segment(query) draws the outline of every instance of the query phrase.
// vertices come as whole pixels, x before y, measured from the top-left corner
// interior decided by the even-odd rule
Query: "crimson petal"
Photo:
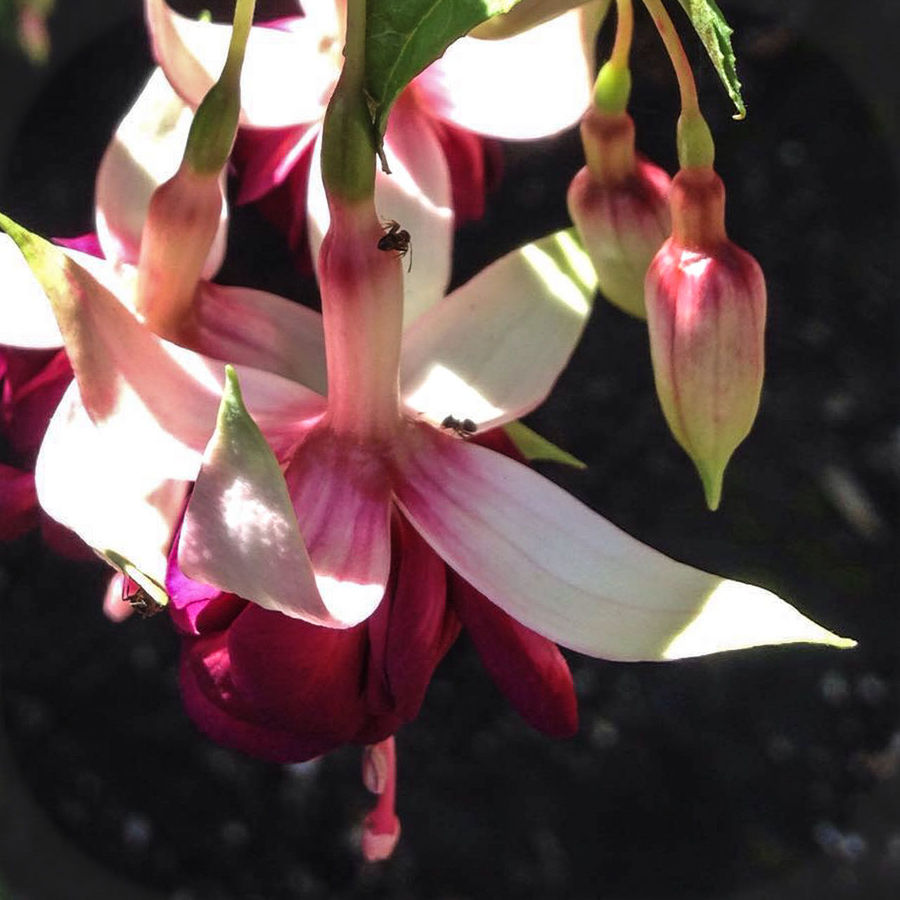
[[[492,678],[510,702],[528,723],[545,734],[555,737],[568,737],[576,732],[578,725],[577,703],[572,677],[565,659],[555,644],[517,622],[459,577],[452,577],[451,582],[451,602],[471,638],[482,661]]]

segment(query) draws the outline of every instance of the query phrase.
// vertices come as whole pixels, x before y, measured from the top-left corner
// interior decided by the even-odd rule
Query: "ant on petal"
[[[408,231],[402,228],[396,220],[389,220],[385,225],[386,231],[378,241],[377,248],[385,252],[394,251],[402,258],[410,253],[408,272],[411,271],[412,260],[411,247],[411,237]]]
[[[475,422],[468,418],[460,420],[452,415],[447,415],[441,423],[441,427],[445,429],[451,430],[460,437],[464,439],[469,437],[477,431],[477,426]]]
[[[134,592],[127,596],[122,596],[124,601],[129,603],[132,609],[142,618],[149,618],[160,612],[164,607],[158,602],[146,591],[141,587],[138,586]]]

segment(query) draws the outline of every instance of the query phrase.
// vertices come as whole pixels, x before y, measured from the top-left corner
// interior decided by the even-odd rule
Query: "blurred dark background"
[[[543,470],[629,532],[680,559],[774,589],[833,630],[859,639],[857,651],[779,648],[669,665],[622,665],[570,657],[579,689],[582,725],[576,738],[555,742],[532,733],[504,703],[463,638],[438,670],[420,719],[399,734],[401,842],[392,861],[372,867],[359,861],[355,830],[368,804],[353,747],[298,768],[269,766],[214,746],[197,734],[180,709],[175,675],[177,640],[164,616],[112,625],[99,610],[104,571],[52,557],[32,537],[0,548],[0,680],[4,736],[0,750],[0,896],[12,900],[288,900],[294,898],[653,900],[668,898],[895,898],[900,890],[900,719],[898,712],[898,507],[900,503],[900,275],[898,271],[900,100],[897,61],[900,9],[892,1],[722,0],[735,34],[749,117],[738,124],[694,36],[686,36],[717,145],[717,168],[727,184],[730,235],[760,259],[769,287],[768,373],[759,421],[729,467],[721,511],[708,514],[691,464],[669,437],[654,397],[644,327],[602,301],[557,391],[528,423],[590,464],[588,471]],[[0,55],[0,209],[46,235],[72,235],[92,229],[93,175],[109,136],[151,67],[138,0],[57,0],[49,65],[38,70],[5,47]],[[567,223],[563,193],[582,160],[575,132],[537,144],[504,147],[505,176],[484,220],[460,231],[455,281],[460,282],[506,250]],[[672,171],[676,87],[645,16],[638,16],[633,109],[642,150]],[[223,280],[308,297],[277,236],[252,208],[237,211]],[[259,15],[283,13],[286,5],[259,0]]]

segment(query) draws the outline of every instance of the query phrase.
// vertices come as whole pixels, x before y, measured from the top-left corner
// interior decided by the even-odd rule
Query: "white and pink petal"
[[[303,539],[309,551],[322,600],[335,620],[346,626],[352,626],[368,618],[381,602],[390,576],[391,560],[391,485],[387,463],[380,453],[354,439],[336,436],[325,427],[311,432],[294,454],[285,472],[285,476]]]
[[[166,477],[136,434],[133,442],[110,440],[107,432],[92,422],[80,400],[77,385],[73,382],[50,421],[36,464],[35,478],[38,498],[43,509],[55,520],[75,532],[89,545],[105,556],[111,551],[160,584],[164,583],[168,547],[183,506],[187,483],[181,480]]]
[[[199,285],[193,310],[194,319],[191,337],[192,348],[209,356],[274,373],[299,383],[322,395],[326,393],[326,373],[324,337],[321,314],[269,292],[247,288],[223,286],[205,282]]]
[[[278,28],[252,27],[248,41],[241,76],[241,124],[249,127],[276,128],[313,122],[321,118],[337,78],[341,46],[329,16],[306,16]],[[186,103],[196,108],[219,75],[226,57],[231,34],[231,25],[189,19],[176,13],[162,0],[145,0],[145,14],[155,58],[173,87]]]
[[[854,642],[835,636],[762,587],[724,579],[680,563],[635,540],[534,471],[485,448],[458,440],[420,423],[398,460],[397,500],[414,525],[446,562],[477,590],[522,624],[555,642],[591,656],[619,660],[666,660],[767,644],[810,642],[847,648]]]
[[[455,43],[413,83],[434,115],[477,133],[504,139],[533,139],[550,136],[576,124],[589,104],[594,74],[593,57],[584,38],[581,10],[572,10],[509,38],[487,41],[466,37]]]
[[[269,445],[245,408],[234,370],[229,370],[215,431],[208,445],[184,516],[178,548],[178,565],[187,577],[246,598],[260,606],[322,625],[335,624],[319,595],[310,561],[300,533],[282,472]]]
[[[401,388],[406,405],[437,425],[448,415],[470,419],[482,429],[507,423],[531,411],[545,399],[574,350],[592,308],[597,276],[571,228],[527,245],[493,263],[422,316],[405,333],[401,364]]]
[[[151,197],[157,188],[174,176],[180,166],[193,116],[191,109],[175,93],[161,70],[155,69],[134,104],[118,126],[102,158],[95,186],[95,210],[97,234],[105,257],[114,264],[125,263],[138,264],[142,234]],[[223,201],[219,227],[203,269],[203,278],[212,277],[221,265],[226,250],[228,215],[223,188]]]

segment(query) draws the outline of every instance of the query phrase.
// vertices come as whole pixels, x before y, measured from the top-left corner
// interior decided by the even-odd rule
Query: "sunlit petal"
[[[401,383],[406,403],[438,425],[447,415],[470,419],[480,427],[490,427],[516,419],[535,408],[545,398],[574,350],[591,309],[596,280],[590,262],[569,229],[530,244],[492,264],[415,322],[404,337]]]
[[[114,263],[125,262],[134,264],[138,263],[141,235],[153,191],[174,175],[180,165],[193,114],[173,90],[160,69],[155,69],[135,103],[119,125],[101,161],[95,188],[97,232],[105,257]],[[219,269],[225,252],[228,217],[227,204],[223,202],[220,226],[203,270],[203,277],[209,278]]]
[[[38,496],[42,507],[51,517],[74,531],[87,543],[100,552],[113,551],[159,583],[164,583],[168,546],[184,501],[186,485],[182,480],[168,478],[158,465],[152,448],[135,437],[133,445],[108,439],[108,433],[91,422],[80,400],[77,385],[72,383],[50,422],[37,460],[35,476]]]
[[[189,578],[235,593],[269,609],[322,625],[337,624],[322,603],[278,461],[244,406],[235,376],[230,374],[220,408],[215,432],[209,443],[183,520],[178,551],[178,565]]]
[[[43,349],[58,348],[64,343],[50,303],[44,291],[14,242],[8,235],[0,233],[0,279],[3,287],[0,291],[0,344],[24,348]]]
[[[582,39],[581,14],[574,10],[510,38],[494,41],[464,38],[449,47],[444,56],[427,69],[415,82],[416,89],[424,93],[432,110],[438,115],[477,133],[507,139],[530,139],[548,136],[576,124],[589,102],[593,76],[593,65]]]
[[[810,642],[849,647],[853,643],[834,636],[764,589],[723,579],[679,563],[635,540],[530,469],[482,447],[448,437],[422,424],[408,454],[400,458],[402,478],[396,489],[399,502],[418,530],[452,568],[513,618],[555,642],[592,656],[623,660],[655,660],[677,658],[765,644]]]
[[[381,602],[390,572],[390,482],[384,461],[368,448],[351,440],[342,440],[323,430],[312,433],[296,452],[285,473],[288,486],[303,538],[311,558],[323,601],[332,615],[346,625],[353,625],[367,618]]]
[[[255,127],[275,128],[315,121],[321,117],[337,76],[340,49],[335,43],[335,35],[323,32],[323,19],[305,17],[296,19],[289,29],[255,27],[251,30],[241,76],[242,124]],[[195,108],[220,74],[230,38],[231,26],[188,19],[175,13],[163,0],[145,0],[145,12],[155,58],[173,87],[188,104]]]

